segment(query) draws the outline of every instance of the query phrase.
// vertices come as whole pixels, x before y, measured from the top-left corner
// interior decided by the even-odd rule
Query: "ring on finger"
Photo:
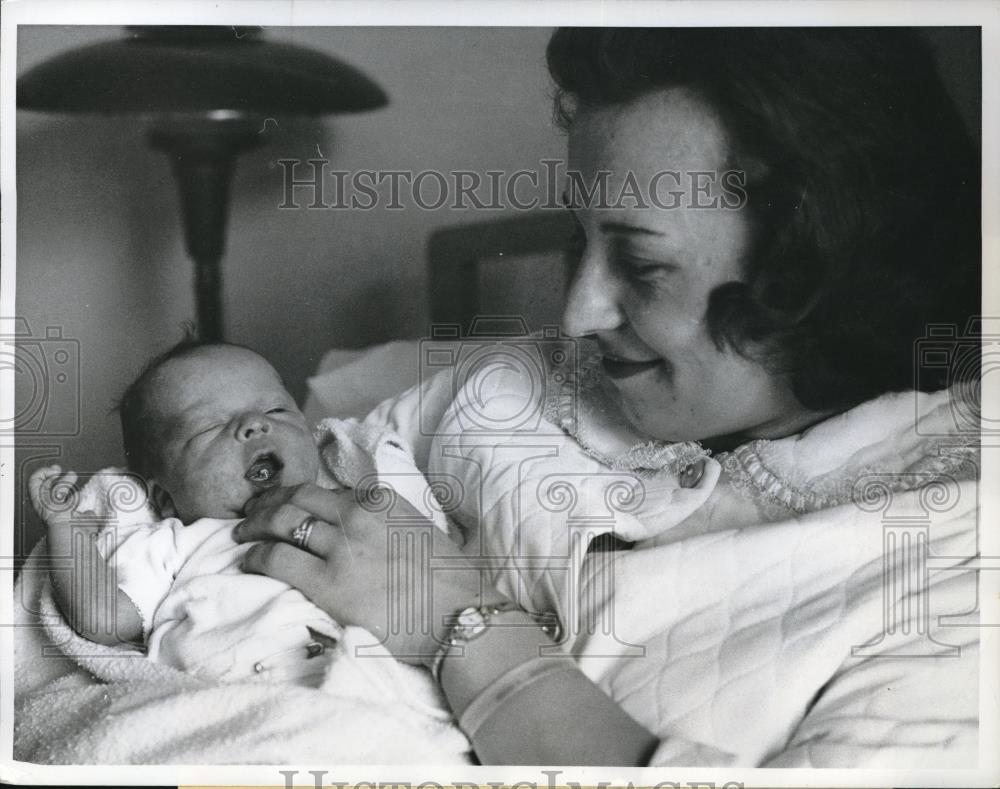
[[[303,550],[308,550],[307,545],[313,528],[318,519],[311,515],[307,515],[292,533],[291,537],[294,544],[299,548]]]

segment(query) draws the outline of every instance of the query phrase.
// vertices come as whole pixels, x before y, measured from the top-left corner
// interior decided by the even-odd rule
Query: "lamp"
[[[169,155],[180,190],[186,250],[194,262],[198,335],[210,342],[223,339],[220,262],[224,251],[229,191],[236,156],[259,143],[265,119],[362,111],[383,107],[388,101],[382,89],[358,70],[334,58],[310,49],[263,40],[258,28],[207,26],[145,26],[126,28],[129,37],[82,47],[56,56],[26,72],[17,82],[17,105],[20,109],[69,113],[127,114],[150,121],[149,143]]]

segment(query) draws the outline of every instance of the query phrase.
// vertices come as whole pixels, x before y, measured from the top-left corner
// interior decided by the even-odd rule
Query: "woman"
[[[854,506],[858,486],[876,477],[896,504],[917,502],[919,489],[933,483],[967,498],[929,532],[932,555],[957,557],[929,582],[940,612],[960,614],[976,607],[972,573],[955,572],[976,551],[968,488],[976,474],[974,443],[952,419],[948,392],[917,398],[906,390],[940,391],[963,373],[943,365],[914,368],[914,352],[930,323],[963,326],[979,309],[978,161],[926,48],[915,34],[899,29],[623,30],[559,30],[549,44],[549,67],[559,87],[556,113],[569,131],[569,169],[591,184],[608,171],[608,194],[620,194],[629,179],[647,188],[669,173],[680,205],[659,207],[648,193],[614,205],[570,197],[582,244],[563,319],[567,333],[596,338],[621,413],[642,436],[670,441],[697,440],[717,454],[724,472],[707,504],[669,535],[613,554],[615,633],[581,635],[570,645],[577,661],[538,658],[551,633],[534,615],[514,609],[474,573],[434,576],[431,626],[424,632],[386,634],[388,576],[404,571],[429,582],[420,561],[386,554],[383,522],[357,505],[351,494],[308,488],[269,492],[239,529],[238,540],[268,540],[249,553],[246,568],[289,581],[339,619],[382,634],[394,655],[434,666],[446,696],[483,763],[588,764],[728,764],[830,766],[940,766],[975,762],[976,733],[974,628],[899,642],[899,633],[921,630],[917,618],[886,625],[884,582],[903,560],[884,550],[881,514],[868,497]],[[746,196],[736,207],[723,199],[720,177],[699,188],[691,174],[736,173]],[[319,518],[306,552],[292,546],[294,529],[309,515]],[[438,555],[458,552],[444,538],[435,538]],[[463,611],[468,627],[445,621]],[[629,661],[625,644],[645,658]]]

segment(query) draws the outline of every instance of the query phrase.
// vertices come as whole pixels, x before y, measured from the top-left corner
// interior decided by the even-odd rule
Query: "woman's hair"
[[[727,168],[745,172],[751,243],[741,282],[725,283],[710,294],[707,318],[715,343],[745,352],[748,342],[766,349],[769,369],[789,374],[794,393],[805,406],[816,409],[844,408],[891,390],[944,388],[957,373],[944,366],[915,374],[915,345],[931,324],[954,324],[960,334],[980,309],[980,158],[939,76],[929,46],[915,31],[897,28],[625,29],[559,29],[548,44],[548,65],[557,86],[556,119],[568,129],[577,110],[625,104],[652,91],[681,86],[706,101],[720,118],[730,144]]]

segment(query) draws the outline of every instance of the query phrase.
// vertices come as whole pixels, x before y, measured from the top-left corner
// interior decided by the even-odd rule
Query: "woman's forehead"
[[[747,222],[736,194],[726,195],[728,146],[722,124],[711,107],[687,89],[673,88],[650,93],[619,107],[582,109],[570,131],[569,175],[565,198],[584,224],[594,223],[611,233],[623,225],[635,231],[627,237],[691,262],[725,261],[726,271],[734,270],[747,242]]]
[[[624,168],[649,173],[665,170],[705,170],[722,167],[728,157],[728,144],[721,120],[711,106],[690,90],[683,88],[669,88],[644,94],[624,104],[595,107],[579,107],[569,132],[569,168],[585,172],[603,168],[619,172]]]

